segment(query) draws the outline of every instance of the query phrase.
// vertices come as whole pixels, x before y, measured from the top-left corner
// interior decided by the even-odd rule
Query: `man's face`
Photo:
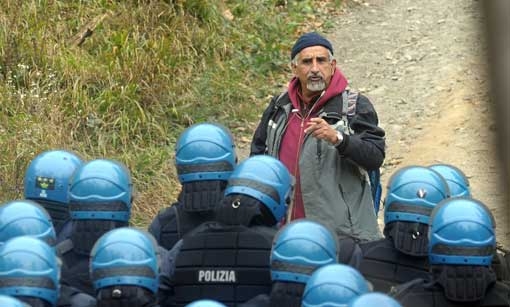
[[[328,49],[322,46],[313,46],[303,49],[297,56],[297,63],[291,65],[293,72],[300,82],[303,93],[306,97],[314,94],[319,93],[328,87],[336,65],[336,60],[330,61]]]

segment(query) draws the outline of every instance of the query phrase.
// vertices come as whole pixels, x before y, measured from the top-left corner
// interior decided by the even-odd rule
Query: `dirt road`
[[[380,117],[380,123],[387,133],[387,157],[384,165],[383,182],[397,169],[406,165],[428,165],[434,163],[451,163],[464,171],[470,180],[473,196],[487,204],[496,216],[498,241],[507,247],[510,246],[505,194],[502,189],[501,168],[494,149],[495,127],[492,121],[488,86],[486,53],[483,32],[483,19],[478,1],[467,0],[432,0],[422,4],[412,0],[369,0],[354,2],[338,21],[336,29],[327,34],[334,44],[339,66],[349,79],[352,87],[361,90],[373,100]]]

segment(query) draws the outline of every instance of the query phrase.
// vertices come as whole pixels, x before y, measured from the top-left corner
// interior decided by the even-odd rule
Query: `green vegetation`
[[[137,1],[50,1],[40,0],[18,1],[3,0],[0,12],[0,143],[2,150],[0,161],[1,182],[0,195],[2,201],[22,198],[24,171],[31,159],[44,150],[60,148],[72,150],[89,159],[106,157],[123,161],[132,172],[137,192],[134,208],[134,224],[146,225],[159,209],[173,201],[179,188],[173,165],[173,147],[178,134],[190,124],[209,120],[219,122],[231,128],[237,139],[242,136],[249,138],[269,95],[279,92],[288,79],[289,48],[301,31],[313,29],[323,31],[331,22],[323,18],[339,7],[339,1],[304,0],[300,1],[260,0],[249,1],[239,0],[211,1],[197,0]]]

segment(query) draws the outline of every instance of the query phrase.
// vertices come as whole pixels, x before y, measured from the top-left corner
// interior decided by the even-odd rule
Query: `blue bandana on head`
[[[333,47],[331,43],[325,38],[319,34],[315,32],[310,32],[302,35],[296,42],[292,48],[291,53],[291,60],[302,50],[308,47],[315,46],[322,46],[326,48],[333,54]]]

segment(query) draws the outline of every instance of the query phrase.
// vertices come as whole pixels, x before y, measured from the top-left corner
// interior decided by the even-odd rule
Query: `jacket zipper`
[[[305,121],[310,117],[313,110],[325,93],[325,90],[324,90],[304,117],[299,113],[301,112],[296,112],[296,116],[297,116],[301,119],[299,135],[298,141],[300,145],[296,154],[296,160],[294,172],[296,174],[298,174],[299,163],[300,161],[299,157],[307,135],[303,136],[304,126]],[[292,202],[291,208],[288,208],[287,220],[290,222],[294,216],[293,217],[294,211],[294,202]],[[299,179],[299,184],[301,188],[300,179],[301,175],[299,171],[299,178],[296,178],[296,183]],[[303,206],[304,211],[304,202],[302,198],[302,188],[301,190],[301,198]],[[302,137],[303,139],[301,143]],[[295,194],[294,197],[295,200]]]

